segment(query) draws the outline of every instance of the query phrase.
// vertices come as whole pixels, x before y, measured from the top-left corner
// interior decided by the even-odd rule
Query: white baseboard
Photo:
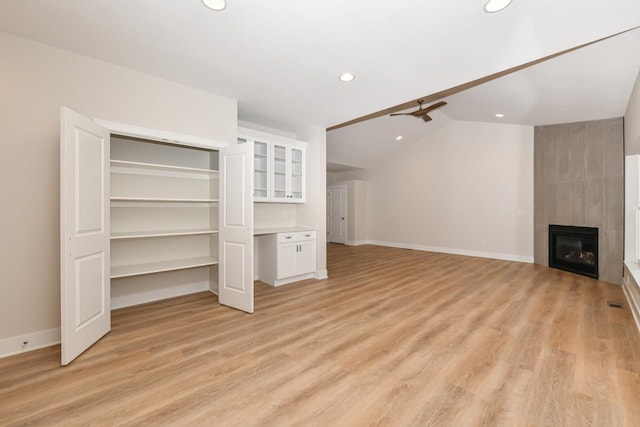
[[[309,279],[315,277],[315,273],[306,273],[308,274],[304,274],[291,277],[283,279],[276,279],[273,283],[265,282],[266,283],[272,286],[276,287],[297,282],[300,281]]]
[[[347,241],[346,240],[345,245],[354,246],[358,246],[366,244],[368,244],[368,241],[366,240],[359,240],[355,241]]]
[[[14,355],[42,348],[60,344],[61,336],[60,328],[55,328],[53,329],[40,331],[3,339],[0,339],[0,358],[8,357]]]
[[[417,250],[451,254],[476,257],[514,261],[528,263],[533,263],[533,256],[524,256],[512,254],[478,251],[462,249],[442,247],[423,245],[403,243],[372,240],[367,240],[366,244]]]
[[[328,270],[326,269],[322,270],[319,270],[314,273],[314,277],[318,280],[321,280],[328,279]]]
[[[139,293],[117,297],[112,297],[111,302],[111,309],[117,309],[161,300],[190,294],[210,290],[210,286],[208,281],[204,282],[192,283],[189,284],[152,291]]]

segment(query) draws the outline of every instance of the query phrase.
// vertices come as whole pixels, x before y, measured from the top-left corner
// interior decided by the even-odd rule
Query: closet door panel
[[[219,303],[251,313],[254,309],[253,265],[253,147],[249,144],[239,144],[223,150],[220,165],[220,183],[221,187],[219,244],[220,270]]]
[[[89,119],[63,107],[61,113],[61,316],[62,365],[66,365],[110,330],[110,287],[109,274],[110,256],[109,233],[109,132]]]

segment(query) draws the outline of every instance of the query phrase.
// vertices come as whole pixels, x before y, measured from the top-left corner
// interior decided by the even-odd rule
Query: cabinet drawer
[[[310,240],[316,240],[316,231],[306,231],[305,232],[277,233],[277,242],[279,243],[294,242]]]

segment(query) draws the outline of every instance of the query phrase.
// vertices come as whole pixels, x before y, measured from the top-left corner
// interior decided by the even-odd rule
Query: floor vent
[[[620,303],[615,301],[608,301],[607,304],[608,306],[613,308],[622,309],[623,307],[624,306]]]

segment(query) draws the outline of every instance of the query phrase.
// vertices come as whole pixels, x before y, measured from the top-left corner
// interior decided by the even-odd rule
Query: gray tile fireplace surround
[[[624,156],[623,143],[623,118],[556,125],[536,126],[534,134],[534,260],[535,264],[548,265],[548,224],[593,227],[599,228],[599,279],[616,284],[621,284],[623,269],[623,202],[624,198],[623,173]]]

